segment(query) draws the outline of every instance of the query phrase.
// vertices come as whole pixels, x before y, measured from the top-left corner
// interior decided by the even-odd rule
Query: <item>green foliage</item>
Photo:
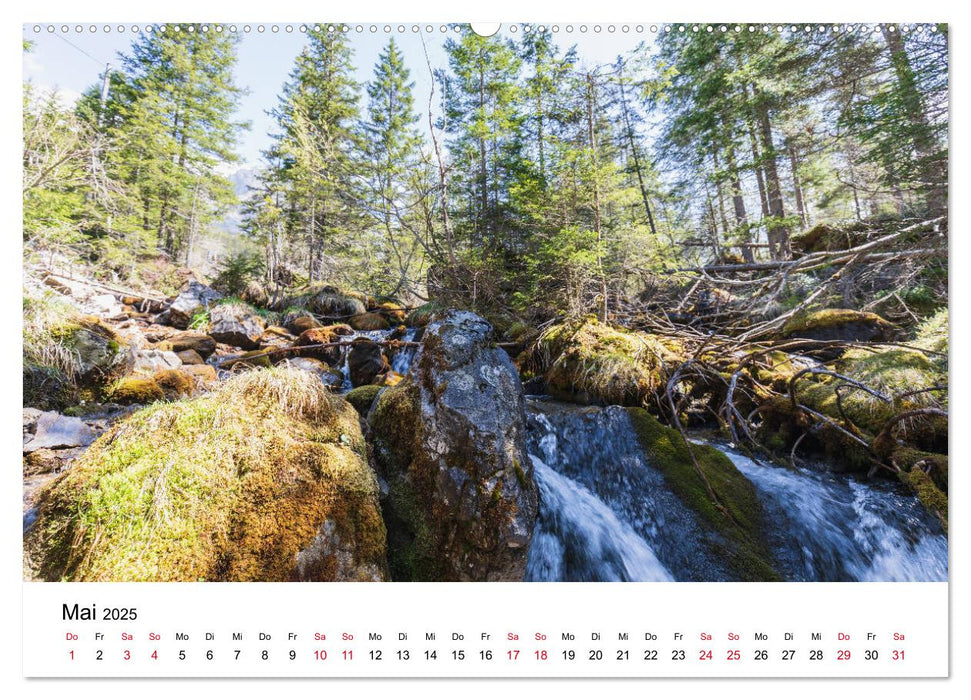
[[[218,266],[216,275],[213,281],[213,287],[225,294],[238,297],[244,293],[248,284],[261,278],[265,271],[265,263],[262,255],[244,251],[229,256],[223,259]]]

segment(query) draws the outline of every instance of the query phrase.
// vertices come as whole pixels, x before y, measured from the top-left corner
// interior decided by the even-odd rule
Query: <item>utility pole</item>
[[[100,129],[103,125],[103,118],[107,100],[109,94],[111,65],[109,61],[105,66],[105,70],[102,77],[102,84],[100,98],[100,102],[98,118],[98,126]]]

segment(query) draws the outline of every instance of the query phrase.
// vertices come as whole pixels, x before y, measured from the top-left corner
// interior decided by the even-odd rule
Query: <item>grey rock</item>
[[[210,313],[210,323],[208,331],[209,336],[219,343],[223,343],[235,346],[245,350],[254,350],[259,348],[264,329],[264,320],[241,305],[230,304],[220,306],[213,307]]]
[[[444,580],[523,581],[531,535],[537,518],[538,498],[531,460],[527,458],[525,402],[518,372],[506,353],[493,345],[493,328],[482,318],[469,312],[449,312],[442,320],[429,324],[411,378],[382,394],[370,415],[375,457],[380,476],[389,482],[389,546],[410,541],[420,548],[422,539],[432,540],[418,555],[431,562],[432,576]],[[381,411],[381,402],[398,400],[407,393],[416,397],[417,439],[400,433],[410,426],[392,424],[391,411]],[[392,531],[415,521],[407,512],[408,501],[396,502],[395,491],[408,491],[420,502],[425,533]],[[402,452],[407,450],[408,463],[403,465]],[[389,551],[394,566],[395,551]]]
[[[139,373],[152,374],[161,370],[176,369],[182,366],[183,362],[175,352],[151,349],[137,351],[135,355],[134,371]]]
[[[38,417],[34,432],[33,439],[25,443],[23,447],[23,453],[28,454],[43,448],[51,449],[70,448],[90,445],[97,437],[97,433],[79,418],[66,416],[53,412],[45,412]]]
[[[132,368],[134,359],[134,351],[124,340],[108,327],[103,324],[94,322],[85,322],[74,331],[71,340],[72,348],[75,352],[78,363],[78,374],[82,382],[98,382],[124,374]]]
[[[165,312],[165,318],[169,324],[178,328],[185,329],[196,313],[207,308],[214,302],[222,298],[222,294],[205,285],[193,280],[188,283]]]

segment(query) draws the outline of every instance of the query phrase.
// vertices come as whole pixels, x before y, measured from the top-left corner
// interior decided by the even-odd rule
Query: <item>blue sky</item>
[[[273,130],[272,119],[264,112],[277,104],[277,97],[306,38],[299,30],[299,25],[265,25],[262,34],[256,30],[261,25],[251,24],[247,34],[242,23],[236,26],[241,34],[236,72],[237,83],[250,91],[241,101],[238,119],[251,122],[252,128],[241,135],[238,151],[247,167],[259,165],[260,151],[269,145],[268,132]],[[79,33],[73,24],[63,33],[61,25],[55,25],[52,33],[44,23],[36,33],[32,24],[24,26],[24,37],[34,42],[34,49],[24,57],[24,78],[44,90],[57,90],[65,103],[71,103],[89,86],[98,82],[107,61],[119,67],[118,52],[127,52],[132,40],[131,24],[120,34],[114,24],[108,33],[100,25],[94,33],[86,25]],[[350,25],[358,82],[369,81],[380,51],[392,34],[401,48],[415,84],[416,109],[422,114],[422,124],[426,123],[430,80],[421,41],[423,34],[433,68],[444,66],[446,61],[442,46],[445,36],[437,25],[428,33],[424,24],[416,33],[409,24],[399,33],[399,25],[390,25],[391,34],[385,32],[385,25]],[[612,33],[605,24],[596,31],[594,25],[559,26],[553,36],[564,49],[576,43],[581,61],[588,66],[613,62],[617,56],[644,41],[652,44],[651,26],[631,25],[614,26]],[[523,28],[514,33],[505,25],[500,32],[506,36],[517,36]]]

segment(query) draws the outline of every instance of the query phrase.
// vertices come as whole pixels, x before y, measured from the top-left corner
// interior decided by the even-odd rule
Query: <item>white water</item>
[[[398,374],[407,375],[410,370],[412,362],[418,349],[412,346],[398,349],[390,363],[391,369]],[[356,331],[341,338],[342,341],[350,342],[358,338],[365,338],[377,342],[383,342],[392,334],[394,330],[378,330],[376,331]],[[353,388],[350,377],[349,358],[349,348],[344,348],[341,370],[343,377],[340,393],[346,393]],[[415,328],[408,328],[400,340],[412,342],[419,330]]]
[[[622,581],[691,580],[731,580],[734,576],[717,539],[667,487],[662,473],[645,460],[625,411],[617,407],[593,408],[530,400],[528,404],[529,449],[540,494],[540,511],[527,566],[527,580],[553,581],[574,580]],[[947,579],[947,539],[938,524],[900,484],[887,480],[864,482],[842,475],[759,464],[737,452],[722,448],[742,474],[752,482],[762,502],[764,527],[773,565],[784,579],[798,581],[938,581]]]
[[[893,483],[876,481],[866,483],[841,475],[757,464],[747,456],[722,448],[739,470],[754,484],[762,500],[773,547],[782,566],[794,580],[923,581],[947,580],[947,539],[915,498]]]
[[[652,548],[605,504],[586,488],[552,470],[538,457],[531,455],[534,471],[546,517],[542,518],[534,533],[528,564],[526,579],[540,581],[672,581],[673,577],[657,558]]]

